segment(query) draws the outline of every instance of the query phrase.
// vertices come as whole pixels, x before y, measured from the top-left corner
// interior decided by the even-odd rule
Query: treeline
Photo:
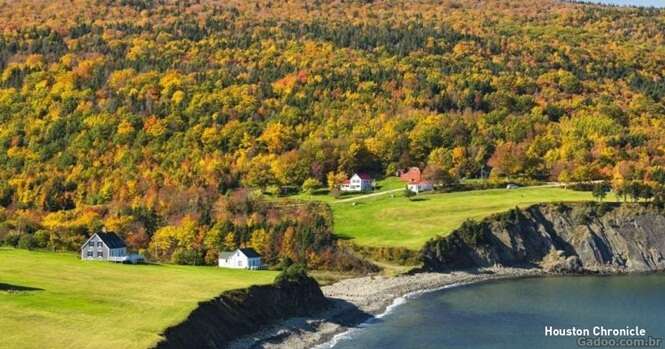
[[[29,249],[37,248],[55,250],[78,250],[87,237],[104,227],[117,233],[126,241],[130,250],[139,251],[150,260],[195,265],[216,265],[219,251],[231,251],[243,247],[251,247],[260,253],[264,262],[273,266],[299,264],[315,269],[354,271],[372,271],[376,268],[354,256],[351,249],[338,242],[332,235],[332,215],[328,206],[320,203],[277,202],[267,202],[245,190],[237,190],[206,204],[200,202],[198,207],[178,217],[174,215],[167,221],[155,211],[143,208],[132,208],[92,207],[40,214],[33,210],[0,210],[0,242],[6,245]]]

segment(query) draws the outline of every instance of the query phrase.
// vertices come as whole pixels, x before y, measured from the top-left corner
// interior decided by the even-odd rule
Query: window
[[[103,257],[104,257],[104,255],[103,251],[99,251],[98,253],[97,251],[97,256],[98,258]]]
[[[88,246],[90,247],[94,247],[94,241],[90,240],[92,241],[89,241]]]
[[[100,241],[98,242],[97,243],[97,247],[100,248],[103,246],[103,245],[101,241]]]
[[[87,257],[93,257],[93,252],[92,251],[88,251],[87,253]]]

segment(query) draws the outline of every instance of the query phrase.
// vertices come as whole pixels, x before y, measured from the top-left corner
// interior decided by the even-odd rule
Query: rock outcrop
[[[160,349],[202,348],[225,348],[230,342],[243,336],[253,333],[258,329],[280,320],[292,317],[312,315],[325,309],[330,305],[329,301],[323,294],[316,281],[308,277],[304,277],[296,280],[280,281],[272,285],[254,286],[244,289],[228,291],[211,300],[199,303],[198,307],[181,323],[165,330],[163,334],[164,339],[154,347]]]
[[[517,209],[487,218],[480,222],[467,222],[449,236],[430,240],[422,250],[424,269],[431,271],[441,271],[494,266],[529,267],[539,267],[552,272],[636,272],[665,270],[665,214],[663,210],[652,206],[637,204],[588,204],[563,204],[535,205],[525,209]]]

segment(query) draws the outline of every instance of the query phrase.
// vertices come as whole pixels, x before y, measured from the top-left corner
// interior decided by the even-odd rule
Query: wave
[[[353,334],[371,325],[380,319],[391,313],[395,309],[409,300],[425,294],[444,290],[456,287],[464,286],[473,282],[460,282],[438,287],[410,292],[402,296],[395,298],[391,304],[381,313],[370,318],[357,326],[335,335],[327,342],[315,346],[311,349],[330,349],[335,347],[340,341],[353,339]]]

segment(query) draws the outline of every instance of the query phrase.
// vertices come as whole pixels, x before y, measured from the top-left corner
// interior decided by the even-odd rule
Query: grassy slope
[[[71,254],[42,252],[8,249],[0,249],[0,283],[44,289],[41,291],[17,292],[0,291],[0,348],[146,348],[158,340],[158,334],[167,327],[183,320],[196,306],[199,301],[210,299],[225,290],[272,282],[276,273],[264,271],[229,270],[211,267],[200,267],[165,265],[125,265],[102,262],[83,262]]]
[[[377,180],[376,182],[377,186],[376,190],[370,193],[348,193],[341,196],[340,199],[347,199],[373,193],[378,193],[391,190],[405,188],[405,182],[400,181],[398,177],[386,177],[385,179]],[[329,203],[333,203],[337,201],[334,197],[330,195],[328,189],[321,189],[312,194],[301,193],[294,195],[288,196],[289,199],[304,200],[310,201],[314,200]]]
[[[437,235],[449,233],[467,219],[477,219],[518,206],[524,206],[542,202],[593,200],[589,192],[577,192],[558,188],[544,187],[532,187],[513,190],[500,189],[424,195],[418,197],[419,201],[410,201],[401,195],[393,198],[386,196],[359,200],[354,207],[351,202],[332,205],[335,219],[335,231],[340,236],[350,238],[357,244],[372,246],[394,246],[418,249],[430,238]]]

